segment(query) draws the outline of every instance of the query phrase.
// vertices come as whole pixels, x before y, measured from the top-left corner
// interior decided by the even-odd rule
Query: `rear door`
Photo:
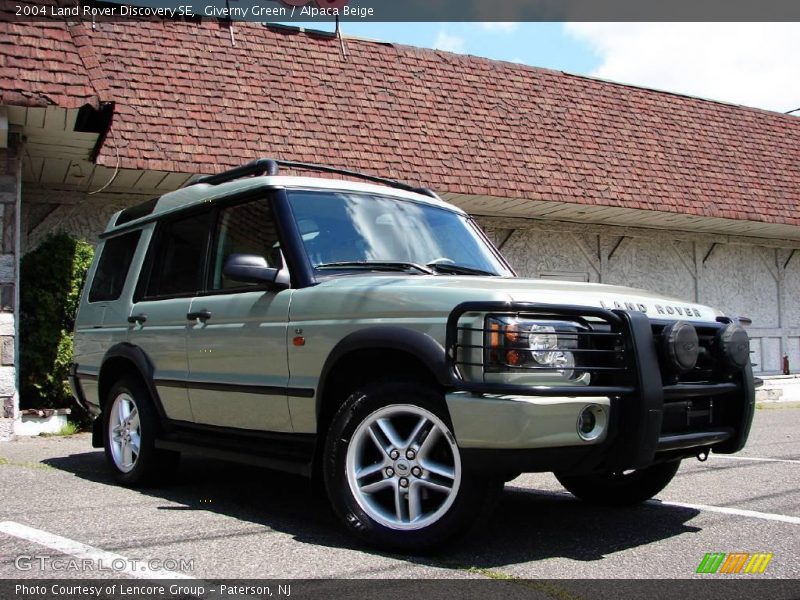
[[[193,421],[187,389],[188,365],[186,350],[186,335],[194,323],[188,316],[193,298],[203,286],[202,280],[213,210],[206,208],[192,213],[185,213],[173,219],[164,221],[157,226],[130,313],[131,320],[129,341],[143,350],[153,363],[155,384],[167,417],[174,420]]]
[[[99,245],[96,264],[87,281],[91,283],[87,291],[83,294],[75,325],[74,348],[74,360],[78,366],[81,387],[88,401],[99,406],[103,399],[98,397],[98,376],[107,350],[116,344],[127,341],[129,326],[127,320],[135,281],[129,275],[132,265],[141,263],[147,239],[140,246],[143,230],[135,230],[106,239]]]
[[[281,268],[282,260],[278,235],[269,198],[257,197],[222,206],[217,213],[209,256],[205,293],[194,298],[190,310],[195,317],[188,330],[189,396],[194,422],[242,429],[287,432],[292,430],[287,400],[287,386],[289,377],[286,344],[289,306],[292,290],[271,291],[260,285],[237,282],[226,277],[223,272],[224,263],[232,253],[262,255],[270,267]]]

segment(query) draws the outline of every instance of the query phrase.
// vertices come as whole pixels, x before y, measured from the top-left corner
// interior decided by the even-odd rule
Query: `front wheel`
[[[558,480],[571,493],[582,500],[595,504],[609,506],[620,506],[631,505],[643,502],[653,497],[664,489],[674,477],[680,465],[680,460],[655,464],[641,469],[625,471],[576,476],[555,474]]]
[[[335,512],[351,531],[369,543],[386,549],[421,550],[443,543],[487,513],[502,488],[502,481],[478,479],[465,472],[460,453],[440,394],[427,386],[398,382],[380,382],[368,386],[350,396],[334,418],[325,446],[324,474],[327,491]]]

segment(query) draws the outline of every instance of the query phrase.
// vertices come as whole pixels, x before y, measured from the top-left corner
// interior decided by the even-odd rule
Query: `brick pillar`
[[[17,363],[17,296],[18,252],[18,217],[20,204],[21,182],[21,158],[19,154],[17,136],[11,134],[9,138],[9,148],[0,148],[0,228],[0,441],[13,439],[14,423],[18,416],[19,410]]]

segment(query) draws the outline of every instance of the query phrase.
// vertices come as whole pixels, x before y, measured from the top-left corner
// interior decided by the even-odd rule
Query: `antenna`
[[[347,51],[344,40],[342,36],[340,25],[340,20],[338,14],[335,18],[335,34],[339,41],[342,55],[343,58],[346,62],[348,59]]]
[[[235,47],[236,45],[233,23],[233,19],[229,17],[228,22],[229,30],[231,45]],[[226,4],[227,14],[231,16],[230,4],[229,0],[226,0]]]

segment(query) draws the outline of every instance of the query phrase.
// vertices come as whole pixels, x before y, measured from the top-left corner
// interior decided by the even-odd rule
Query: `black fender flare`
[[[345,355],[357,350],[397,350],[419,359],[433,375],[440,384],[446,387],[452,386],[452,377],[448,369],[444,347],[430,335],[414,330],[397,326],[377,326],[361,329],[349,334],[337,343],[325,361],[319,379],[316,396],[316,414],[319,419],[322,409],[321,404],[328,378],[332,369]]]
[[[103,358],[102,364],[99,375],[99,383],[101,387],[104,382],[103,376],[105,367],[110,360],[120,358],[124,359],[132,364],[138,372],[138,374],[148,390],[154,403],[157,413],[162,420],[166,419],[166,414],[164,410],[154,382],[154,367],[151,361],[145,352],[139,347],[127,342],[121,342],[109,348]]]

